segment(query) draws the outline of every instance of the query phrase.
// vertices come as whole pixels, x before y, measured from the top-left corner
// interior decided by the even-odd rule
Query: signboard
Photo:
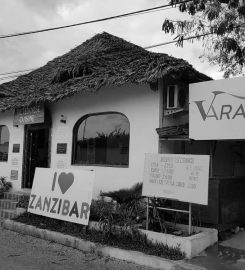
[[[53,218],[72,222],[87,225],[89,220],[90,208],[92,197],[93,184],[95,175],[94,171],[84,170],[79,169],[61,170],[46,168],[36,168],[33,185],[31,192],[29,204],[28,208],[28,212]]]
[[[55,153],[60,154],[66,154],[67,152],[67,143],[57,143],[57,152]]]
[[[42,105],[37,105],[35,106],[30,107],[26,107],[19,109],[15,109],[14,116],[13,125],[23,125],[28,124],[43,123],[44,121],[44,106]]]
[[[208,203],[208,190],[209,168],[209,156],[205,155],[189,155],[167,154],[145,154],[145,163],[142,196],[165,198],[177,200],[185,202],[207,205]]]
[[[10,175],[10,180],[18,180],[18,170],[11,170]]]
[[[208,140],[231,139],[245,139],[245,77],[235,78],[204,82],[200,83],[190,84],[189,103],[189,137],[196,140]]]
[[[13,144],[13,153],[19,153],[20,151],[20,144]]]

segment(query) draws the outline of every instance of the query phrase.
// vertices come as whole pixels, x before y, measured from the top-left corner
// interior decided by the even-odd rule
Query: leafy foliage
[[[128,189],[122,189],[115,191],[105,192],[101,192],[101,199],[96,201],[92,204],[91,211],[92,218],[97,217],[102,227],[105,232],[111,233],[114,231],[118,231],[119,226],[120,233],[124,234],[128,232],[128,229],[132,229],[140,220],[144,218],[145,214],[145,204],[144,200],[141,195],[142,191],[142,183],[138,183]],[[105,201],[104,197],[110,197],[111,201],[109,202]]]
[[[127,188],[114,191],[105,192],[101,192],[100,196],[106,196],[111,198],[115,201],[120,204],[125,203],[129,203],[133,200],[137,200],[141,198],[142,190],[142,183],[136,183],[136,184],[132,186],[133,187],[127,189]]]
[[[106,196],[117,202],[117,212],[120,218],[118,218],[122,221],[120,222],[129,225],[135,223],[135,221],[139,221],[145,214],[145,202],[143,198],[142,197],[142,183],[136,183],[136,184],[131,187],[131,188],[126,189],[121,189],[117,191],[106,192],[102,192],[100,196]]]
[[[240,74],[244,74],[245,54],[245,2],[236,0],[194,0],[186,2],[187,1],[171,0],[172,5],[179,4],[179,11],[189,13],[191,18],[188,20],[180,20],[174,21],[170,19],[166,19],[163,24],[162,29],[165,33],[176,34],[177,46],[183,46],[184,40],[194,41],[195,40],[202,40],[204,48],[204,52],[201,58],[207,58],[211,64],[218,64],[224,73],[224,77],[228,77],[232,75]]]
[[[1,197],[4,193],[5,192],[6,192],[10,190],[12,186],[12,183],[11,182],[7,182],[6,179],[6,177],[1,176],[0,179],[0,195]]]
[[[117,247],[130,250],[135,250],[143,252],[147,254],[158,256],[174,260],[179,260],[184,258],[185,256],[178,246],[173,248],[161,243],[154,243],[148,240],[145,235],[136,230],[132,231],[131,233],[125,234],[111,233],[111,234],[96,230],[87,228],[85,231],[85,227],[78,224],[73,223],[36,215],[29,213],[25,213],[20,216],[14,219],[19,222],[26,224],[35,226],[39,228],[59,232],[76,237],[94,242],[100,243],[106,245]]]
[[[21,196],[21,197],[16,205],[17,208],[23,208],[28,209],[29,202],[30,196],[26,195],[25,195]]]

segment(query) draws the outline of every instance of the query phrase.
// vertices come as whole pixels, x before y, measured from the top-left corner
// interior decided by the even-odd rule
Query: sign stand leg
[[[191,233],[192,219],[191,221],[192,217],[192,210],[191,203],[189,203],[189,236]]]
[[[149,197],[147,197],[147,206],[146,219],[146,230],[148,230],[149,218]]]

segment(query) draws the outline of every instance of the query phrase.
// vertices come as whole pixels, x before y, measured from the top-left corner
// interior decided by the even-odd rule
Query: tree
[[[165,20],[161,29],[167,33],[176,34],[175,38],[178,46],[183,46],[184,40],[194,41],[195,40],[202,40],[204,49],[203,57],[207,58],[210,63],[219,65],[221,69],[224,73],[224,77],[228,77],[232,75],[240,74],[244,74],[245,60],[245,5],[244,0],[194,0],[188,1],[180,0],[172,0],[172,5],[179,4],[179,12],[185,12],[190,14],[190,19],[186,20],[179,20],[175,21],[168,19]]]

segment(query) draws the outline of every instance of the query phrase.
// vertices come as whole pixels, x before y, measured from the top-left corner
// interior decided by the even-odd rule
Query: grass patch
[[[24,214],[14,219],[15,221],[30,225],[36,226],[38,228],[50,230],[77,237],[86,240],[93,242],[100,243],[106,245],[120,248],[129,250],[133,250],[143,252],[147,254],[161,257],[174,260],[179,260],[184,258],[185,254],[181,251],[179,247],[172,248],[160,243],[156,244],[151,242],[152,241],[147,240],[146,236],[141,233],[137,230],[135,230],[131,233],[124,231],[120,233],[105,232],[97,231],[93,229],[88,229],[88,227],[74,223],[59,220],[41,216],[29,213],[24,213]]]

